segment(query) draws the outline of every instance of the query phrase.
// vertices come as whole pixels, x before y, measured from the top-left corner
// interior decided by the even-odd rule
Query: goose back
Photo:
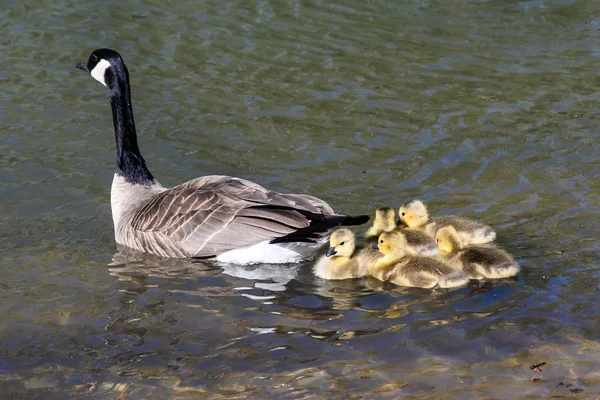
[[[130,213],[118,227],[117,237],[119,243],[138,250],[171,257],[195,257],[210,258],[233,249],[252,245],[265,241],[282,244],[287,241],[317,243],[327,234],[328,230],[341,224],[350,217],[335,213],[327,203],[314,197],[300,194],[281,194],[267,189],[255,183],[243,179],[225,176],[204,176],[169,189],[164,189],[143,202]]]

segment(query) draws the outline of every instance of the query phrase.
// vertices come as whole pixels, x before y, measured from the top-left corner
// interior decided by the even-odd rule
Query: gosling
[[[382,233],[389,232],[400,229],[405,236],[408,245],[407,250],[416,255],[435,256],[439,254],[437,243],[433,237],[418,229],[407,228],[403,227],[397,227],[395,211],[392,207],[381,207],[376,209],[375,216],[372,226],[368,230],[365,237],[369,243],[376,244],[378,238]]]
[[[413,255],[407,251],[407,245],[406,238],[401,231],[394,231],[380,235],[377,247],[384,257],[378,258],[369,270],[369,274],[379,280],[386,281],[402,286],[426,288],[448,288],[464,286],[469,282],[469,278],[464,272],[455,269],[437,258]]]
[[[320,258],[315,265],[313,270],[316,276],[323,279],[332,280],[337,280],[359,278],[367,276],[370,265],[374,263],[376,259],[381,256],[377,251],[369,247],[356,249],[356,239],[354,233],[348,229],[343,228],[335,231],[330,238],[330,246],[325,255]]]
[[[373,220],[373,224],[367,231],[364,238],[371,239],[377,239],[382,233],[387,232],[393,231],[397,227],[395,217],[395,210],[391,207],[378,207],[375,212],[375,217]]]
[[[466,245],[475,244],[483,244],[493,242],[496,238],[496,233],[491,227],[481,222],[457,216],[442,216],[429,219],[427,208],[423,202],[419,200],[411,200],[403,205],[399,210],[400,221],[405,225],[410,228],[420,229],[432,237],[435,237],[438,230],[449,225],[453,225],[456,229],[461,238],[462,242]]]
[[[519,265],[509,253],[494,246],[490,245],[464,245],[458,231],[452,226],[447,226],[440,229],[437,233],[436,238],[439,248],[441,256],[452,266],[463,271],[472,279],[494,279],[507,278],[515,276],[519,273],[520,269]]]

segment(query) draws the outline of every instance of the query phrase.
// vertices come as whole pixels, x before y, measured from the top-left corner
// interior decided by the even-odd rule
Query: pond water
[[[2,398],[294,398],[502,398],[595,397],[600,395],[600,255],[600,92],[597,79],[600,56],[600,2],[581,0],[483,1],[299,1],[199,1],[91,2],[8,0],[0,12],[0,153],[1,167],[0,393]],[[457,213],[485,221],[497,229],[499,244],[513,254],[524,269],[517,279],[476,284],[450,292],[395,287],[368,280],[325,282],[313,277],[310,263],[282,266],[233,267],[133,254],[115,248],[108,193],[115,165],[111,113],[105,90],[86,73],[73,68],[99,46],[118,49],[129,67],[141,149],[155,177],[168,186],[205,174],[226,174],[248,178],[278,191],[310,193],[326,200],[341,212],[371,214],[378,205],[398,206],[410,198],[423,198],[436,215]],[[541,373],[529,367],[544,362]]]

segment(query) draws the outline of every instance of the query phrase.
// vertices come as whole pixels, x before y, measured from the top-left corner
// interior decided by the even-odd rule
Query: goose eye
[[[381,241],[379,242],[383,244],[385,242],[383,240],[379,240]]]
[[[345,242],[344,241],[340,243],[340,246],[344,245]]]
[[[405,212],[402,212],[402,216],[405,216]]]

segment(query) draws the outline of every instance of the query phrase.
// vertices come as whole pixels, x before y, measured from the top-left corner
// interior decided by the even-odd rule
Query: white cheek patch
[[[91,76],[105,86],[106,86],[105,80],[104,78],[106,69],[108,69],[111,65],[107,60],[103,59],[101,59],[96,65],[91,72]]]

